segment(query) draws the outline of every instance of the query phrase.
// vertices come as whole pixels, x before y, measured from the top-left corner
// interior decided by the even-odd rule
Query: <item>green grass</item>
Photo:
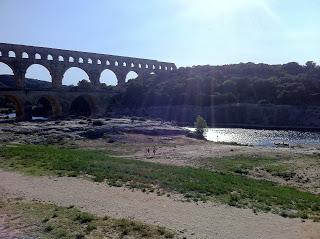
[[[130,187],[135,187],[143,189],[152,190],[153,184],[168,191],[174,191],[183,194],[187,198],[191,200],[209,200],[213,199],[233,206],[251,208],[257,210],[269,211],[280,214],[284,211],[293,210],[297,211],[294,216],[301,217],[306,215],[317,219],[320,215],[320,197],[307,192],[303,192],[291,187],[281,186],[271,182],[259,180],[255,180],[247,177],[223,172],[213,172],[209,170],[186,167],[169,166],[158,164],[113,157],[104,153],[99,151],[62,148],[51,146],[20,145],[0,148],[0,156],[6,159],[0,161],[0,166],[9,169],[16,169],[25,172],[37,175],[48,174],[53,174],[71,176],[86,174],[92,175],[96,181],[101,181],[105,180],[110,184],[116,186],[126,185]]]
[[[110,238],[122,238],[125,234],[130,238],[150,238],[154,239],[167,238],[175,238],[175,233],[165,228],[157,226],[153,226],[126,219],[114,219],[107,217],[97,217],[89,213],[83,212],[73,207],[60,207],[50,204],[19,201],[8,200],[0,200],[0,205],[1,211],[14,217],[19,214],[19,220],[11,221],[8,226],[14,228],[26,228],[21,230],[24,234],[33,237],[31,238],[48,239],[53,239],[98,238],[105,238],[106,234]]]
[[[280,177],[286,180],[292,179],[296,174],[293,169],[293,166],[288,163],[287,161],[278,159],[277,158],[256,156],[254,157],[243,156],[239,155],[239,156],[226,157],[218,159],[212,159],[210,165],[213,169],[217,171],[229,173],[233,173],[245,175],[250,175],[250,171],[254,170],[256,167],[269,173],[273,176]]]
[[[211,164],[215,170],[223,172],[232,172],[246,174],[251,170],[257,167],[266,171],[274,175],[281,172],[287,172],[291,171],[291,166],[281,160],[275,158],[267,157],[253,157],[243,156],[239,155],[241,156],[236,156],[228,157],[217,159],[216,158],[211,160]]]

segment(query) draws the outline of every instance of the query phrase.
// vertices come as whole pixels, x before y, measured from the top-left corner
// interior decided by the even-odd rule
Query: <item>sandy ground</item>
[[[301,219],[293,219],[283,218],[277,215],[263,213],[256,215],[250,210],[233,208],[225,205],[206,203],[207,204],[199,203],[183,202],[174,197],[158,196],[155,194],[147,194],[140,191],[134,191],[124,188],[120,188],[110,187],[103,183],[95,183],[81,178],[51,177],[41,177],[25,176],[12,172],[0,171],[0,193],[7,193],[12,196],[52,203],[63,206],[75,205],[85,211],[91,212],[97,215],[102,216],[106,215],[117,218],[132,218],[150,224],[155,224],[167,227],[176,230],[181,237],[192,238],[198,238],[233,239],[237,238],[286,239],[304,239],[318,239],[320,234],[320,223],[315,223],[310,221],[302,222]],[[0,227],[0,236],[2,231],[7,230]],[[0,215],[0,223],[3,216]]]
[[[202,160],[210,158],[219,158],[236,155],[276,156],[286,158],[296,157],[298,155],[305,155],[309,156],[316,155],[320,156],[320,148],[307,146],[292,148],[248,146],[230,145],[221,143],[219,144],[212,142],[193,139],[183,136],[164,137],[140,135],[138,134],[126,134],[115,136],[116,142],[112,144],[108,143],[108,137],[96,140],[87,139],[74,141],[73,144],[86,148],[90,148],[114,151],[115,152],[125,156],[143,160],[146,161],[155,161],[161,163],[177,165],[202,165]],[[157,147],[157,153],[156,157],[152,157],[146,158],[146,150],[148,147],[152,150],[153,145]]]

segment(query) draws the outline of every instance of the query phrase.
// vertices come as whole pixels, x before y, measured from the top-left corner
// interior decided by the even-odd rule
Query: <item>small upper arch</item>
[[[88,58],[88,62],[87,60],[88,64],[92,64],[93,62],[91,58]]]
[[[69,62],[74,62],[74,58],[70,56],[69,58]]]
[[[53,56],[49,54],[48,53],[47,60],[52,61],[53,60]]]
[[[99,58],[97,61],[98,66],[99,65],[101,65],[101,60]]]
[[[35,59],[41,59],[41,55],[38,53],[35,54]]]
[[[128,66],[127,65],[126,61],[125,63],[124,61],[122,65],[124,66],[122,67],[124,67]]]
[[[80,63],[84,63],[84,62],[83,58],[80,57],[78,61]]]
[[[8,53],[8,57],[16,58],[14,57],[16,57],[16,53],[13,51],[9,51]]]
[[[26,59],[30,57],[29,56],[28,53],[24,52],[22,54],[22,58]]]
[[[64,57],[63,56],[59,56],[58,59],[60,61],[64,61]]]

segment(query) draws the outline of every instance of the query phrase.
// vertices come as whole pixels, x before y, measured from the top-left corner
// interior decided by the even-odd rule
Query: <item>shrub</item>
[[[103,121],[99,120],[96,120],[92,122],[92,125],[95,126],[102,126],[104,124]]]
[[[202,118],[199,114],[199,116],[197,116],[195,124],[196,131],[196,135],[200,138],[204,138],[204,133],[206,132],[207,128],[208,127],[206,122],[203,117]]]
[[[81,213],[80,213],[76,216],[75,221],[79,221],[82,224],[90,222],[93,220],[94,220],[94,219],[93,215],[92,215],[88,213],[83,212]]]
[[[50,232],[55,228],[51,225],[47,225],[44,230],[46,231],[44,232]]]
[[[79,81],[77,85],[79,88],[84,89],[91,89],[92,88],[92,84],[88,81],[87,82],[84,78],[83,80]]]

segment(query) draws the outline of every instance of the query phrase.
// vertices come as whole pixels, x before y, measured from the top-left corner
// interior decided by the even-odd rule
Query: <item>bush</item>
[[[84,80],[79,81],[77,85],[79,88],[84,89],[91,89],[92,87],[92,86],[91,82],[87,81],[83,79]]]
[[[95,126],[100,126],[104,125],[103,121],[99,120],[96,120],[92,122],[92,125]]]
[[[82,212],[80,213],[76,216],[75,221],[79,221],[82,224],[90,222],[94,220],[94,216],[90,214],[85,212]]]
[[[44,228],[45,232],[50,232],[55,229],[54,228],[52,225],[48,225]]]
[[[207,125],[206,121],[199,115],[196,119],[195,126],[196,130],[196,134],[198,137],[199,138],[204,138],[204,134],[206,131],[208,126]]]

